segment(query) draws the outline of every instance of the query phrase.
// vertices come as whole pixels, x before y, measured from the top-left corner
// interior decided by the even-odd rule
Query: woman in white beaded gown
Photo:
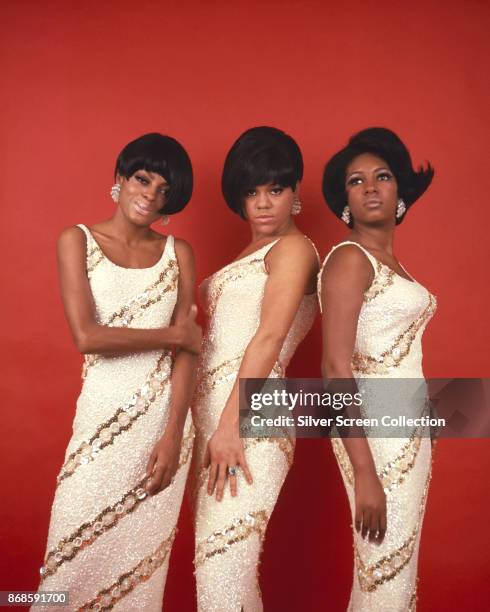
[[[64,230],[57,245],[62,299],[75,344],[85,356],[82,391],[78,399],[72,435],[59,476],[51,516],[46,554],[41,573],[41,591],[69,591],[69,610],[160,610],[171,548],[185,484],[193,440],[193,428],[188,410],[202,334],[195,322],[193,254],[187,242],[152,231],[151,223],[183,209],[192,194],[192,167],[187,153],[175,139],[153,132],[128,143],[116,162],[116,182],[111,192],[117,206],[113,217],[89,228],[82,224]]]
[[[319,278],[319,294],[323,316],[323,376],[330,379],[356,379],[360,388],[370,389],[361,410],[363,417],[379,416],[380,406],[372,401],[373,393],[366,378],[399,378],[397,398],[402,401],[410,379],[423,379],[421,342],[423,332],[436,307],[436,299],[406,272],[393,254],[394,227],[403,220],[407,210],[426,190],[434,176],[431,166],[414,172],[408,149],[392,131],[381,128],[371,128],[354,135],[346,146],[325,165],[323,192],[330,209],[352,229],[347,240],[335,246],[326,257]],[[351,506],[354,543],[354,576],[349,609],[355,612],[403,612],[416,610],[417,562],[421,530],[431,469],[431,441],[416,429],[405,438],[333,438],[332,442]],[[414,408],[420,411],[424,404],[423,397]]]
[[[195,479],[196,556],[195,561],[198,607],[201,612],[255,612],[263,609],[258,579],[258,565],[265,531],[293,458],[294,440],[286,438],[240,438],[238,422],[238,382],[240,378],[282,377],[296,348],[311,327],[317,308],[315,286],[319,264],[315,248],[296,226],[292,217],[301,210],[298,195],[303,169],[301,151],[291,137],[276,128],[260,127],[248,130],[235,143],[228,154],[223,172],[222,187],[227,204],[250,224],[252,240],[236,259],[212,275],[202,285],[208,322],[193,409],[196,437],[192,474]]]

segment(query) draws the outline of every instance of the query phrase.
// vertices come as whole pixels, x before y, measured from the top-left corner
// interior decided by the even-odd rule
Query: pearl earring
[[[162,215],[161,222],[162,225],[169,225],[167,224],[171,221],[170,220],[168,215]]]
[[[349,224],[351,220],[351,216],[350,209],[348,205],[346,205],[343,210],[342,212],[341,219],[345,224],[349,225]]]
[[[121,189],[121,185],[119,183],[115,183],[112,187],[110,191],[111,198],[112,198],[115,203],[117,203],[118,202]]]
[[[396,214],[396,218],[400,219],[405,213],[407,209],[406,206],[405,202],[400,198],[397,203]]]

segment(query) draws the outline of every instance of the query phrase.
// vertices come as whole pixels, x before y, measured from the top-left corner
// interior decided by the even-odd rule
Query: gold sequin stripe
[[[138,315],[150,306],[160,301],[166,293],[176,288],[178,278],[177,263],[176,259],[170,259],[166,267],[160,274],[157,280],[152,284],[143,292],[132,299],[118,311],[111,315],[105,324],[110,327],[115,326],[128,326],[133,320]],[[167,276],[169,276],[168,282],[165,286],[163,284]]]
[[[96,245],[91,248],[87,254],[87,259],[86,257],[87,265],[87,274],[90,279],[92,273],[100,262],[103,260],[104,256],[99,246]]]
[[[117,410],[111,418],[100,425],[88,442],[83,442],[77,450],[71,453],[61,470],[57,480],[58,484],[75,472],[80,465],[88,464],[105,447],[113,443],[114,439],[124,431],[128,430],[139,417],[147,412],[152,403],[161,395],[170,381],[172,359],[169,352],[165,351],[160,357],[154,370],[149,374],[145,383],[142,388],[135,392],[130,400]]]
[[[203,374],[197,386],[196,397],[200,399],[211,392],[215,387],[232,374],[237,374],[239,369],[240,364],[244,354],[242,353],[234,358],[224,361],[219,365]],[[271,372],[278,377],[282,377],[283,373],[283,369],[279,362],[276,362]]]
[[[372,592],[380,585],[396,577],[401,570],[408,564],[412,556],[417,535],[418,525],[414,530],[409,538],[404,542],[402,546],[393,553],[383,558],[378,563],[366,569],[356,549],[356,556],[358,567],[358,576],[361,589],[364,592]]]
[[[179,461],[179,468],[187,463],[192,452],[193,448],[195,433],[195,429],[192,423],[188,432],[183,439]]]
[[[244,272],[248,272],[251,271],[257,273],[264,272],[264,262],[263,258],[256,258],[246,262],[234,265],[229,268],[222,271],[222,273],[217,275],[209,288],[208,301],[209,299],[209,308],[208,317],[211,318],[215,310],[220,297],[226,284],[231,281],[235,281],[240,279],[244,276]]]
[[[144,310],[163,299],[164,295],[176,288],[178,277],[177,263],[175,259],[170,259],[166,267],[160,274],[157,280],[149,286],[140,294],[131,299],[128,303],[107,318],[102,324],[111,327],[128,327],[132,322],[136,318],[142,314]],[[95,354],[89,354],[85,356],[82,372],[82,379],[86,378],[89,369],[98,362],[99,356]],[[163,284],[167,276],[169,276],[167,284]]]
[[[176,528],[174,528],[169,537],[165,539],[155,551],[137,564],[133,569],[126,573],[121,575],[112,585],[100,591],[94,599],[77,609],[77,612],[96,611],[112,609],[119,601],[127,595],[140,584],[148,580],[154,573],[165,561],[171,549],[176,533]]]
[[[365,293],[363,300],[366,303],[371,301],[384,292],[387,288],[393,284],[394,280],[395,272],[385,265],[378,261],[376,264],[377,267],[376,274],[371,285]]]
[[[416,586],[411,596],[408,608],[408,612],[416,612],[417,602],[417,586]],[[417,578],[417,583],[418,581],[418,576]]]
[[[436,306],[436,302],[435,297],[429,294],[429,303],[423,312],[403,333],[399,335],[391,348],[383,352],[379,358],[375,358],[369,355],[365,355],[359,352],[354,352],[352,360],[352,367],[353,371],[368,374],[386,374],[386,368],[393,367],[398,367],[403,359],[407,356],[418,331],[422,326],[434,313]]]
[[[64,562],[72,560],[81,550],[94,543],[101,534],[111,529],[123,518],[135,510],[143,501],[149,497],[145,489],[146,476],[134,487],[114,504],[104,509],[92,520],[83,524],[68,537],[60,540],[57,547],[49,552],[40,570],[41,580],[55,573]],[[179,460],[178,470],[187,463],[193,446],[194,434],[194,429],[192,425],[183,440]]]
[[[293,462],[295,445],[294,440],[286,438],[248,438],[243,440],[245,449],[251,448],[260,443],[270,443],[277,444],[280,449],[284,454],[289,468],[291,468]],[[195,504],[195,500],[200,489],[205,485],[207,486],[207,482],[210,468],[206,467],[200,470],[193,492],[194,506]]]
[[[400,572],[411,560],[415,547],[417,537],[425,507],[429,484],[431,477],[431,470],[429,470],[422,499],[417,523],[408,539],[397,550],[381,559],[373,565],[366,568],[355,545],[355,554],[358,577],[362,592],[372,592],[380,585],[395,578]]]
[[[378,476],[383,486],[385,493],[389,492],[404,481],[407,473],[413,468],[420,447],[421,441],[420,433],[416,431],[400,450],[399,454],[393,460],[388,463],[378,472]],[[332,438],[332,448],[347,481],[352,487],[354,483],[354,476],[352,467],[347,453],[340,438]]]
[[[258,532],[261,542],[263,541],[268,520],[268,516],[265,510],[247,513],[243,518],[235,518],[231,524],[223,529],[212,534],[198,544],[194,563],[196,569],[207,560],[217,555],[227,552],[233,544],[240,542],[246,539],[254,532]]]
[[[237,373],[240,363],[243,357],[243,353],[236,357],[225,361],[211,370],[209,370],[202,375],[198,383],[196,391],[196,397],[201,398],[208,394],[212,389],[224,379],[232,374]]]
[[[377,474],[383,486],[385,493],[389,492],[404,481],[407,473],[413,468],[420,448],[422,437],[414,432],[395,459],[384,466],[382,470]]]

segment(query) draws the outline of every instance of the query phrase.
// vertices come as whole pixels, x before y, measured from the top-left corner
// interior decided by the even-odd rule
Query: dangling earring
[[[296,197],[293,202],[292,208],[291,211],[291,215],[297,215],[301,212],[302,206],[300,201],[299,198]]]
[[[170,221],[169,216],[167,215],[162,215],[161,222],[162,225],[167,225]]]
[[[396,218],[400,218],[403,216],[407,209],[403,199],[399,198],[397,203],[396,214]]]
[[[341,219],[345,224],[349,225],[351,219],[351,215],[349,206],[347,204],[342,211]]]
[[[112,198],[115,203],[117,203],[118,202],[121,189],[121,185],[119,183],[115,183],[112,187],[110,191],[111,198]]]

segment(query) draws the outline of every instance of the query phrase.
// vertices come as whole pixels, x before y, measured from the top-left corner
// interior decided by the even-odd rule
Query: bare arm
[[[75,345],[81,353],[115,354],[155,350],[171,347],[175,345],[188,347],[193,350],[198,350],[196,346],[199,336],[199,331],[193,321],[193,317],[176,325],[165,328],[149,329],[118,328],[101,325],[96,321],[94,302],[86,272],[86,239],[82,231],[76,227],[71,227],[63,231],[58,241],[57,250],[61,295],[66,315]]]
[[[241,363],[235,384],[220,419],[222,423],[238,424],[238,396],[239,378],[264,378],[268,376],[277,361],[286,337],[290,329],[301,302],[318,268],[316,256],[310,244],[301,236],[294,235],[283,238],[269,253],[266,260],[269,274],[264,293],[258,329],[248,345]]]
[[[327,262],[322,274],[322,332],[323,342],[322,373],[324,378],[333,379],[351,379],[355,385],[351,364],[355,343],[358,320],[363,301],[363,294],[372,282],[373,270],[365,255],[355,246],[345,245],[334,252]],[[378,532],[377,541],[381,541],[386,530],[386,499],[380,482],[377,476],[374,462],[367,438],[341,438],[352,465],[355,477],[355,494],[356,502],[355,525],[358,531],[362,529],[363,538],[368,532],[372,540]]]
[[[234,386],[222,413],[217,431],[210,441],[208,460],[211,464],[208,486],[208,492],[212,493],[217,483],[217,500],[222,498],[228,465],[240,465],[251,484],[252,478],[244,457],[243,444],[239,437],[238,425],[239,415],[239,378],[267,378],[276,362],[300,304],[318,269],[317,258],[311,246],[302,236],[293,235],[282,238],[270,251],[266,258],[269,274],[262,302],[260,322],[257,331],[248,345],[242,360]],[[236,494],[236,478],[232,477],[230,483],[232,496]]]
[[[184,425],[194,389],[196,380],[197,356],[193,353],[179,349],[173,365],[171,377],[171,395],[169,419],[162,437],[155,446],[149,460],[147,467],[147,475],[153,475],[147,485],[149,493],[155,494],[169,485],[178,468]],[[180,240],[176,242],[176,252],[180,272],[179,276],[178,299],[174,312],[174,319],[176,323],[186,319],[194,300],[195,272],[194,259],[191,247],[185,242]]]

